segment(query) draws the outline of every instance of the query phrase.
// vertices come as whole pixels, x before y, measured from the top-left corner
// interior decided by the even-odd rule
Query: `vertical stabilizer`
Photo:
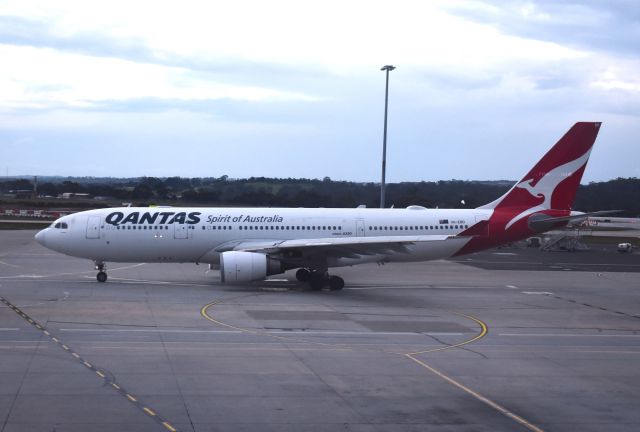
[[[545,155],[525,176],[504,195],[495,201],[479,208],[484,209],[492,209],[501,213],[509,213],[513,216],[506,223],[505,229],[509,229],[513,225],[524,218],[539,211],[550,210],[570,211],[593,145],[598,134],[601,123],[597,122],[579,122],[574,125]]]

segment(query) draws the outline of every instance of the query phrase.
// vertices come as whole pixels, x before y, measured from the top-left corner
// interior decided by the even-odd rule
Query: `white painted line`
[[[615,337],[640,338],[640,334],[628,335],[600,334],[544,334],[540,333],[536,334],[528,334],[506,333],[500,333],[499,336],[522,337]]]
[[[121,332],[129,332],[152,333],[194,333],[217,334],[221,334],[234,333],[236,334],[243,333],[242,331],[230,330],[173,330],[151,329],[98,329],[68,328],[63,328],[59,330],[62,332],[103,332],[107,333],[110,332],[114,333]]]
[[[307,335],[354,335],[358,336],[377,335],[405,335],[448,336],[459,336],[464,335],[464,333],[434,332],[383,332],[369,331],[371,332],[363,331],[299,331],[266,331],[270,334],[284,334]]]
[[[522,291],[523,294],[532,295],[550,295],[554,294],[552,292],[540,291]]]
[[[24,349],[35,349],[40,347],[38,345],[34,345],[32,346],[0,346],[0,349],[5,350]]]
[[[344,335],[368,336],[375,335],[400,335],[423,336],[461,336],[466,333],[454,332],[387,332],[365,331],[328,331],[283,330],[251,329],[251,332],[257,332],[263,334],[294,335],[317,335],[321,336]],[[77,328],[61,328],[60,332],[91,332],[114,333],[125,333],[129,332],[142,333],[168,333],[191,334],[241,334],[247,332],[236,330],[183,330],[169,329],[165,330],[161,329],[99,329]]]
[[[391,289],[395,290],[402,289],[430,290],[445,289],[470,289],[474,290],[483,289],[499,289],[503,286],[435,286],[431,285],[415,286],[399,286],[389,285],[387,286],[347,286],[343,289],[348,290],[384,290]]]
[[[19,328],[0,328],[0,331],[19,331]]]
[[[507,288],[514,289],[518,289],[518,287],[514,285],[506,285]]]

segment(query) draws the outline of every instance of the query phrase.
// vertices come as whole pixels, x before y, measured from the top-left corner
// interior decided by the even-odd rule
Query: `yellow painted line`
[[[177,432],[177,430],[168,423],[166,422],[161,423],[170,431],[173,432]]]
[[[53,337],[52,340],[57,343],[59,343],[59,340],[57,338]]]
[[[50,336],[50,333],[46,330],[44,330],[44,334],[48,336]]]
[[[114,389],[120,390],[120,386],[119,386],[115,383],[111,383],[112,387],[116,388]]]
[[[481,330],[476,336],[472,338],[456,344],[420,351],[408,353],[405,353],[405,355],[414,355],[435,352],[455,348],[472,343],[482,338],[488,334],[488,326],[483,322],[481,320],[470,315],[463,314],[458,312],[453,312],[458,315],[462,316],[471,320],[475,322],[480,326]]]
[[[436,375],[482,402],[491,407],[530,430],[536,432],[544,432],[543,430],[523,418],[512,412],[495,402],[463,385],[459,382],[437,370],[424,362],[414,357],[413,354],[405,354],[405,356]]]
[[[92,365],[89,363],[85,361],[86,362],[83,362],[84,365],[89,368],[92,368]]]
[[[62,347],[63,349],[68,351],[69,349],[69,347],[63,344]]]
[[[36,328],[41,329],[43,328],[40,326],[41,325],[36,323],[35,326]]]
[[[137,399],[130,395],[131,394],[126,394],[126,396],[129,400],[133,402],[137,402]]]
[[[147,407],[144,407],[143,410],[144,411],[148,414],[152,416],[156,416],[156,413]]]
[[[459,382],[451,378],[415,357],[415,355],[447,350],[463,346],[475,342],[484,337],[488,334],[488,326],[481,320],[470,315],[454,312],[456,314],[471,320],[478,324],[480,328],[479,333],[469,339],[456,344],[431,349],[408,353],[396,353],[406,357],[477,399],[486,404],[530,430],[534,432],[544,432],[543,430],[493,401],[465,386]],[[246,329],[228,324],[215,319],[208,313],[208,309],[224,301],[226,299],[220,299],[205,305],[201,308],[200,315],[209,321],[219,325],[246,333],[251,334],[267,336],[278,339],[298,341],[313,344],[344,348],[344,345],[330,344],[315,342],[297,338],[274,335],[267,332]]]
[[[99,371],[96,371],[96,374],[102,378],[105,378],[105,375]]]
[[[79,359],[80,357],[77,353],[73,352],[72,354],[75,358]]]

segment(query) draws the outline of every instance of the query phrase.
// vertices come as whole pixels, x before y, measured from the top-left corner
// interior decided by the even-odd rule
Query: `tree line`
[[[355,207],[359,205],[376,208],[379,204],[380,185],[376,183],[362,183],[324,179],[287,179],[256,177],[245,179],[230,179],[226,176],[216,178],[148,177],[119,179],[49,178],[38,183],[37,198],[32,199],[32,203],[38,203],[42,206],[61,205],[57,200],[65,193],[87,194],[94,200],[90,202],[69,202],[69,207],[98,207],[131,202],[137,205],[177,205],[299,207]],[[387,185],[387,206],[404,207],[411,205],[419,205],[429,208],[474,208],[492,201],[508,190],[515,182],[505,181],[449,181],[392,183]],[[579,187],[574,208],[583,211],[592,211],[614,209],[623,210],[620,216],[640,217],[640,178],[619,178],[611,181],[590,183]],[[21,190],[33,190],[33,181],[29,179],[9,179],[0,182],[0,202],[7,203],[11,196],[10,191]],[[94,202],[99,197],[102,203]]]

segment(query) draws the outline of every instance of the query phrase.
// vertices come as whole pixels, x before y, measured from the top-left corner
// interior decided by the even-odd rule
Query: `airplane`
[[[327,287],[331,290],[341,290],[345,283],[341,277],[329,274],[328,269],[367,263],[414,262],[449,258],[495,247],[566,225],[571,222],[600,212],[572,214],[571,208],[601,122],[578,122],[550,149],[524,177],[502,196],[490,203],[474,209],[429,209],[419,206],[410,206],[405,209],[383,208],[247,208],[125,207],[90,210],[63,216],[35,235],[36,241],[48,248],[71,256],[90,259],[94,262],[99,283],[107,281],[106,262],[205,263],[212,269],[219,270],[222,283],[244,283],[263,280],[268,276],[296,269],[295,277],[315,290]]]

